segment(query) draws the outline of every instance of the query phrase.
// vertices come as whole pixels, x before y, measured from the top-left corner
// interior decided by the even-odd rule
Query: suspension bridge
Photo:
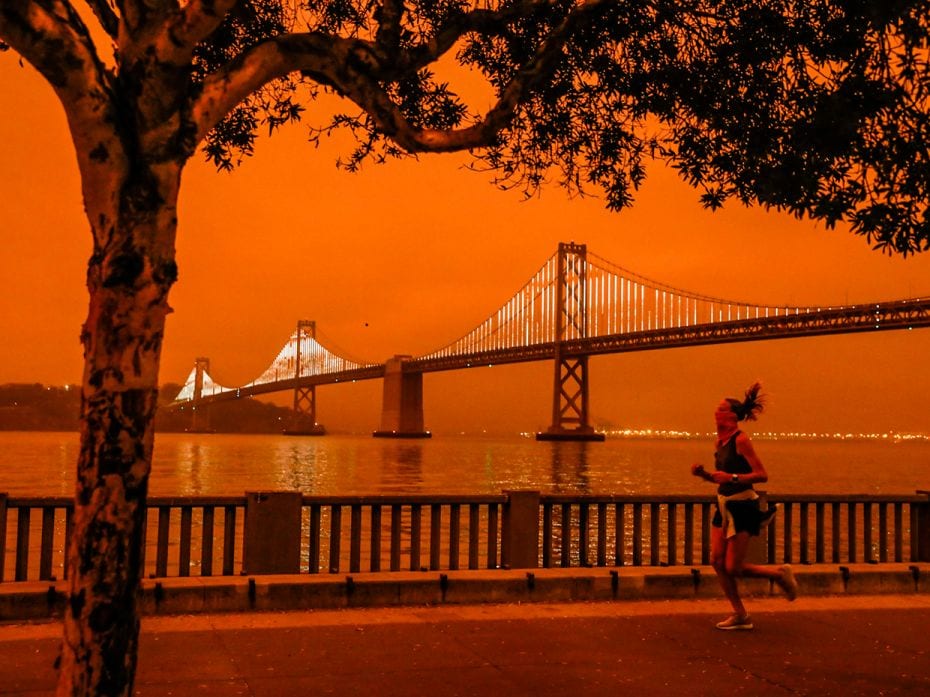
[[[561,243],[556,251],[518,292],[475,329],[448,345],[421,356],[397,355],[382,363],[356,361],[329,350],[317,339],[315,322],[302,320],[267,369],[249,384],[235,387],[221,385],[211,378],[208,358],[199,358],[171,407],[192,410],[192,430],[204,430],[208,404],[280,391],[294,390],[292,433],[324,434],[317,421],[315,388],[319,385],[371,379],[384,379],[381,426],[373,435],[385,437],[429,437],[424,427],[422,388],[423,373],[520,362],[551,360],[554,366],[552,422],[547,431],[537,434],[539,440],[602,440],[589,423],[588,358],[597,355],[686,346],[832,334],[930,327],[930,297],[831,307],[777,306],[729,300],[684,290],[641,276],[587,251],[584,244]]]

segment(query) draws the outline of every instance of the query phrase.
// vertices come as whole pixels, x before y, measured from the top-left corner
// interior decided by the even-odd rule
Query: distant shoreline
[[[930,436],[925,434],[905,433],[858,434],[820,433],[781,433],[764,432],[751,434],[754,440],[845,442],[866,442],[896,444],[930,442]],[[611,440],[699,441],[713,440],[714,433],[697,433],[653,431],[649,429],[625,430],[597,430]],[[215,429],[209,434],[188,432],[184,429],[156,428],[156,434],[223,435],[283,435],[283,430],[227,430]],[[445,438],[465,437],[470,438],[500,438],[519,437],[533,439],[536,432],[508,433],[471,433],[467,432],[449,433],[435,432],[434,436]],[[0,423],[0,433],[79,433],[79,428],[43,427],[33,427],[19,428]],[[369,432],[344,431],[329,431],[328,436],[366,436]]]
[[[80,389],[76,386],[51,387],[39,384],[0,384],[0,432],[79,432]],[[293,410],[249,398],[214,405],[210,411],[210,428],[217,434],[271,435],[280,434],[293,418]],[[752,432],[752,437],[757,440],[882,442],[895,443],[930,441],[930,435],[921,433],[790,432]],[[712,440],[715,433],[641,427],[621,428],[595,425],[595,431],[615,440],[632,439],[663,440]],[[161,409],[156,412],[156,433],[187,433],[190,425],[190,414]],[[535,437],[535,432],[501,434],[440,432],[435,435],[479,437],[483,435]],[[181,386],[166,384],[161,387],[162,394],[176,394]],[[360,435],[360,433],[331,431],[332,435]]]

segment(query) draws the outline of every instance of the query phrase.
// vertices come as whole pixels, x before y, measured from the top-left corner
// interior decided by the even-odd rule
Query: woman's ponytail
[[[738,421],[749,420],[756,420],[758,414],[764,411],[765,397],[761,392],[762,388],[760,382],[755,382],[745,392],[743,401],[732,398],[727,400],[730,404],[733,411],[736,415]]]

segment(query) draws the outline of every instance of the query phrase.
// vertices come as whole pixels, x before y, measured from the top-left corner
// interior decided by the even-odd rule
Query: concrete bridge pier
[[[422,373],[404,373],[403,368],[403,361],[410,356],[397,355],[387,360],[385,366],[381,422],[381,428],[373,432],[373,437],[390,438],[428,438],[432,435],[424,429],[422,385],[423,379]]]

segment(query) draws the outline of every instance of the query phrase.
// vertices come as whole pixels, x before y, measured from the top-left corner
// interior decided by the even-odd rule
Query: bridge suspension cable
[[[317,340],[314,322],[300,321],[297,329],[289,338],[269,366],[254,380],[244,385],[236,387],[223,386],[215,381],[205,368],[202,373],[201,397],[207,397],[229,392],[236,392],[254,387],[307,377],[339,373],[379,365],[375,363],[359,361],[339,355],[331,351]],[[175,402],[194,400],[196,393],[196,386],[198,367],[196,363],[194,368],[188,376],[182,389],[176,397]]]
[[[667,329],[715,323],[803,314],[819,311],[823,308],[786,305],[770,305],[711,296],[675,287],[646,277],[619,266],[589,251],[587,255],[587,305],[589,337]]]
[[[820,310],[821,308],[763,304],[725,299],[685,290],[647,278],[591,253],[580,259],[572,271],[574,280],[584,279],[581,287],[568,283],[574,294],[565,292],[560,308],[558,286],[565,280],[560,277],[557,252],[550,257],[529,281],[508,301],[476,328],[444,347],[417,358],[432,359],[484,353],[567,340],[643,332],[740,320],[796,315]],[[584,321],[564,322],[562,337],[556,337],[556,315],[560,312],[574,319],[573,308],[579,305],[584,308]]]

